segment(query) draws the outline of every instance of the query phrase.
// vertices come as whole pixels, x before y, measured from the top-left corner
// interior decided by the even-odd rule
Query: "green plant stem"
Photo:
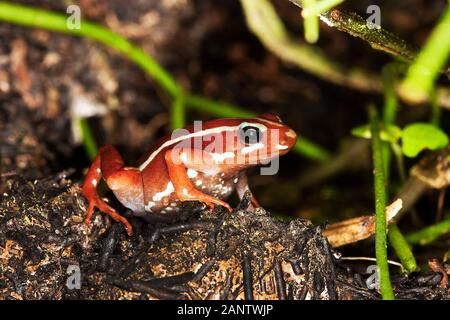
[[[417,265],[416,260],[405,238],[399,229],[396,223],[394,223],[389,226],[389,231],[388,235],[391,246],[393,247],[403,266],[405,270],[409,273],[413,272],[417,270]]]
[[[396,160],[398,173],[399,173],[400,179],[402,183],[406,181],[406,176],[405,169],[403,151],[402,153],[401,145],[397,143],[392,143],[391,145],[391,149],[394,154]]]
[[[398,109],[398,101],[395,90],[395,81],[398,75],[398,71],[401,67],[398,62],[393,62],[388,64],[384,67],[382,71],[383,87],[384,98],[383,117],[383,122],[386,124],[394,124],[395,122]]]
[[[319,17],[316,15],[308,15],[310,16],[303,15],[304,19],[304,32],[305,40],[309,43],[315,43],[318,41],[319,35]],[[305,10],[316,5],[318,5],[317,4],[316,0],[304,0],[304,2]]]
[[[383,299],[390,300],[394,299],[394,296],[390,280],[390,278],[387,255],[386,230],[386,205],[387,201],[386,196],[386,184],[384,167],[383,163],[382,146],[379,134],[380,131],[379,126],[378,115],[376,110],[373,106],[369,108],[371,128],[373,156],[374,172],[375,208],[376,215],[375,230],[375,249],[377,264],[380,275],[380,289]]]
[[[171,122],[171,129],[173,130],[185,127],[186,123],[185,118],[185,99],[184,95],[180,95],[176,97],[173,101],[172,108],[170,124]]]
[[[346,0],[320,0],[314,4],[307,7],[306,8],[306,3],[304,0],[303,2],[305,6],[304,10],[303,10],[302,14],[305,18],[314,15],[318,16],[319,15],[323,13],[344,2]]]
[[[90,160],[93,161],[95,158],[98,152],[98,148],[94,137],[90,129],[88,122],[86,118],[82,118],[78,119],[77,123],[80,129],[82,136],[82,138],[83,146]]]
[[[424,102],[428,99],[432,89],[441,69],[445,66],[447,60],[450,53],[450,5],[447,9],[442,18],[432,32],[425,45],[418,55],[417,59],[415,61],[409,68],[406,77],[400,87],[400,91],[403,92],[408,93],[412,102]]]
[[[406,235],[406,239],[409,243],[414,245],[418,244],[420,245],[424,245],[428,244],[432,242],[442,235],[446,233],[450,232],[450,218],[431,226],[425,228],[416,232]]]
[[[86,21],[82,21],[79,29],[69,29],[67,26],[67,16],[63,14],[55,13],[27,6],[9,3],[4,1],[0,1],[0,20],[2,20],[20,25],[62,32],[77,36],[81,36],[98,41],[118,51],[131,60],[155,80],[155,82],[168,92],[170,96],[174,99],[172,107],[171,122],[172,127],[177,127],[184,126],[185,120],[184,106],[212,115],[226,117],[250,117],[255,115],[253,113],[233,105],[216,101],[184,92],[168,71],[163,68],[158,62],[141,49],[133,45],[130,41],[100,25],[92,23]],[[294,151],[304,156],[314,160],[325,161],[330,158],[330,154],[326,150],[302,137],[297,144]]]
[[[383,119],[385,129],[386,127],[395,123],[398,107],[398,101],[396,95],[394,86],[398,68],[396,63],[390,63],[383,70],[384,96]],[[404,267],[407,272],[414,272],[417,268],[417,264],[412,251],[396,223],[394,223],[389,226],[389,231],[388,235],[389,241]],[[394,154],[401,182],[404,183],[406,179],[404,167],[403,154],[400,147],[397,142],[387,143],[385,141],[382,145],[385,173],[385,178],[388,186],[388,184],[390,173],[391,149]]]
[[[442,110],[439,106],[437,99],[437,93],[435,88],[433,87],[430,93],[431,114],[430,123],[438,127],[440,126]]]

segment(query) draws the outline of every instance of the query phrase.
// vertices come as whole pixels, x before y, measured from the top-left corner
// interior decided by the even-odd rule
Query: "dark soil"
[[[321,234],[322,226],[313,226],[308,220],[296,219],[289,222],[275,219],[262,209],[253,212],[245,210],[249,200],[244,200],[233,213],[201,211],[184,221],[169,225],[149,225],[138,219],[131,218],[136,235],[130,238],[126,234],[121,224],[113,223],[105,215],[96,214],[88,227],[82,223],[87,203],[80,194],[80,187],[69,180],[65,171],[56,176],[33,182],[10,180],[11,189],[4,193],[0,216],[0,242],[1,256],[0,299],[216,299],[379,299],[379,295],[365,285],[366,275],[358,273],[341,261],[339,253],[330,248],[326,239]],[[400,276],[393,279],[396,294],[399,298],[418,299],[448,299],[448,290],[440,287],[441,276],[438,272],[424,275]],[[76,286],[73,270],[79,271],[80,287]],[[193,208],[186,206],[185,210],[191,213]]]

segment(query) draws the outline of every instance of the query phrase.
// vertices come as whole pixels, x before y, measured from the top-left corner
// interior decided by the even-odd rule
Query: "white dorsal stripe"
[[[286,126],[282,123],[279,123],[269,120],[262,118],[257,118],[259,122],[260,121],[265,122],[278,127],[283,127]]]
[[[146,168],[146,167],[156,156],[162,150],[167,147],[174,144],[187,139],[198,137],[205,135],[217,133],[227,131],[232,131],[237,130],[238,126],[222,126],[220,127],[212,128],[195,132],[169,140],[164,143],[147,158],[139,167],[140,172]]]

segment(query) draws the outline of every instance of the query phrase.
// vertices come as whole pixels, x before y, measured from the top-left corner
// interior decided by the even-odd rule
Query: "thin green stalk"
[[[383,299],[390,300],[394,299],[394,294],[391,286],[387,254],[386,231],[386,205],[387,201],[386,196],[386,184],[381,142],[379,134],[380,131],[377,110],[371,106],[369,110],[370,116],[373,155],[374,173],[375,208],[376,215],[375,230],[375,249],[377,264],[379,269],[380,281],[380,290]]]
[[[409,68],[406,77],[401,85],[400,90],[403,93],[407,94],[412,102],[425,102],[429,96],[434,85],[434,83],[440,72],[445,65],[450,53],[450,5],[447,9],[442,18],[432,32],[425,45],[414,62]]]
[[[185,127],[186,123],[185,117],[186,119],[185,104],[185,99],[184,95],[179,95],[173,100],[171,116],[170,122],[171,124],[171,129],[173,130]]]
[[[415,244],[424,245],[429,244],[435,240],[439,237],[449,232],[450,232],[450,218],[443,221],[425,228],[416,232],[406,235],[406,239],[410,244],[417,245]]]
[[[389,226],[389,231],[388,235],[391,246],[393,247],[403,266],[405,270],[409,273],[413,272],[417,270],[417,263],[415,258],[411,250],[407,241],[401,232],[396,223],[394,223]]]
[[[440,126],[442,110],[439,106],[437,99],[437,95],[436,88],[433,87],[430,94],[431,114],[430,123],[438,127]]]
[[[383,70],[384,96],[383,119],[385,128],[395,123],[398,107],[398,102],[395,91],[395,79],[397,75],[397,63],[392,64],[388,64]],[[417,264],[414,256],[408,244],[396,223],[390,224],[388,236],[389,241],[395,252],[407,272],[414,272],[417,268]],[[382,143],[383,151],[383,155],[385,171],[385,178],[388,185],[390,173],[391,147],[395,157],[400,177],[402,184],[406,179],[404,170],[403,155],[401,150],[398,144],[394,142],[390,144],[384,142]]]
[[[319,35],[319,17],[316,15],[303,15],[304,21],[304,32],[305,40],[309,43],[315,43],[318,41]],[[304,10],[309,10],[307,9],[314,6],[317,4],[316,0],[304,0],[303,2],[304,6]]]
[[[396,95],[395,86],[395,80],[398,75],[398,71],[399,67],[397,62],[387,64],[382,70],[383,90],[384,99],[383,114],[383,122],[386,124],[394,124],[395,122],[398,109],[398,100]]]
[[[83,146],[90,160],[93,161],[95,158],[98,152],[98,148],[97,144],[88,124],[87,119],[83,118],[79,118],[81,119],[78,119],[77,123],[80,129],[82,136],[82,140]]]
[[[384,67],[382,72],[383,88],[384,99],[383,114],[383,122],[386,129],[390,125],[394,124],[396,118],[398,107],[398,102],[395,90],[395,80],[397,73],[397,63],[390,63]],[[391,157],[390,146],[386,141],[383,145],[383,150],[386,180],[389,182]],[[396,156],[398,154],[393,154]]]
[[[324,12],[328,11],[338,5],[344,2],[346,0],[321,0],[312,5],[304,8],[302,14],[304,18],[311,16],[315,16],[319,15]]]
[[[397,165],[397,169],[399,173],[400,179],[402,183],[406,181],[406,177],[404,161],[404,157],[400,144],[396,143],[392,143],[391,145],[391,149],[394,154],[396,161]]]

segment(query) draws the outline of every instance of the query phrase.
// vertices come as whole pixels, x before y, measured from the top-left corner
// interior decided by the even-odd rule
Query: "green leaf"
[[[383,141],[388,142],[395,143],[401,138],[402,134],[402,129],[397,126],[393,125],[388,125],[385,127],[381,128],[380,133],[380,139]],[[369,124],[354,128],[351,132],[354,136],[367,139],[371,139],[371,132]]]
[[[438,150],[443,148],[447,146],[449,142],[449,139],[445,132],[444,132],[439,128],[431,124],[425,123],[416,123],[406,126],[403,131],[402,144],[402,150],[405,155],[412,158],[416,157],[420,152],[426,149],[434,150]]]

